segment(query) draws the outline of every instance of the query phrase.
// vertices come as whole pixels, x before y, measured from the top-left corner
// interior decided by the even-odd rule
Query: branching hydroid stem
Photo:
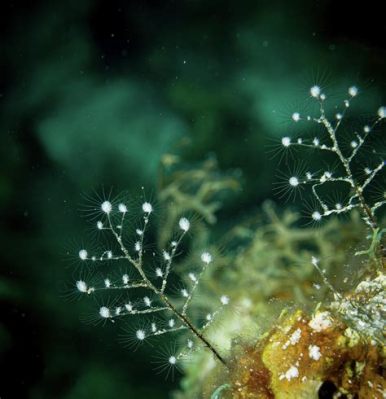
[[[385,160],[380,158],[379,164],[374,167],[370,166],[363,167],[365,178],[357,176],[357,171],[353,164],[357,159],[358,154],[371,133],[380,122],[386,118],[386,107],[379,107],[374,123],[363,126],[362,133],[352,132],[352,138],[347,152],[342,150],[341,141],[337,134],[340,127],[353,98],[357,96],[359,92],[358,88],[353,86],[348,89],[349,98],[343,101],[344,110],[335,114],[336,123],[332,122],[326,115],[325,106],[327,97],[319,86],[313,86],[310,90],[310,95],[319,103],[319,117],[308,116],[304,117],[298,112],[293,113],[292,120],[297,123],[304,120],[321,124],[327,134],[328,144],[318,137],[311,140],[299,137],[294,140],[287,136],[281,139],[283,149],[300,148],[310,148],[335,154],[341,167],[342,174],[335,176],[332,171],[316,172],[307,171],[304,177],[296,175],[290,177],[287,181],[288,185],[279,188],[280,192],[286,193],[290,190],[299,190],[306,185],[311,185],[311,190],[317,204],[317,209],[312,210],[310,215],[314,222],[318,222],[329,215],[346,213],[355,208],[359,209],[366,224],[374,232],[379,229],[375,213],[381,207],[386,204],[386,200],[382,199],[371,204],[365,195],[365,191],[373,180],[378,176],[385,166]],[[349,198],[343,202],[337,202],[332,205],[323,199],[320,188],[328,183],[341,183],[348,184],[350,189]]]
[[[200,328],[196,327],[188,316],[187,311],[194,292],[205,269],[212,261],[212,256],[207,252],[201,253],[201,259],[203,266],[198,278],[192,273],[188,273],[193,284],[190,290],[183,289],[183,295],[186,299],[181,310],[173,302],[166,293],[167,283],[173,261],[183,238],[190,227],[190,222],[185,218],[179,219],[179,226],[181,233],[176,241],[172,241],[170,253],[164,249],[163,254],[163,260],[167,262],[164,267],[156,267],[156,276],[162,278],[161,286],[157,285],[149,276],[144,267],[144,237],[153,208],[149,202],[142,203],[143,219],[143,228],[135,231],[140,238],[133,246],[138,255],[137,257],[131,255],[123,240],[123,226],[127,208],[124,204],[119,204],[118,209],[121,214],[119,226],[115,226],[113,220],[117,217],[114,213],[115,207],[108,201],[104,201],[101,206],[107,222],[106,227],[102,221],[98,221],[97,225],[98,229],[110,231],[118,244],[121,255],[114,255],[111,250],[105,250],[100,257],[89,256],[87,250],[83,249],[79,252],[79,256],[82,261],[92,261],[125,260],[136,270],[140,278],[131,282],[128,274],[123,274],[121,278],[122,282],[118,284],[109,278],[104,278],[104,286],[97,286],[89,285],[85,280],[79,280],[75,283],[79,292],[91,294],[101,291],[110,291],[140,289],[149,290],[155,297],[144,296],[140,304],[129,301],[113,308],[106,306],[100,307],[99,314],[102,319],[109,319],[113,322],[115,318],[131,315],[143,315],[154,314],[167,311],[176,317],[168,320],[167,328],[158,327],[156,322],[152,322],[149,331],[142,329],[137,330],[135,335],[138,341],[142,341],[147,337],[161,335],[182,330],[187,330],[212,353],[215,358],[226,367],[227,365],[225,360],[211,342],[205,337],[203,332],[208,326],[209,322]],[[226,296],[222,296],[220,300],[223,308],[230,301]],[[170,356],[170,361],[173,366],[179,356]],[[153,307],[153,300],[156,298],[159,305]],[[193,341],[190,341],[188,349],[192,349]],[[219,311],[215,311],[212,315],[216,315]]]

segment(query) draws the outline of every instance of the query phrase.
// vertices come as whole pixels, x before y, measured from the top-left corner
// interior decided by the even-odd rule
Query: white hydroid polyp
[[[293,187],[297,187],[299,185],[299,181],[297,177],[293,176],[294,177],[290,177],[289,182],[289,184]]]
[[[322,216],[320,212],[316,211],[314,211],[311,216],[313,220],[318,221],[320,221],[322,218]]]
[[[224,305],[228,305],[230,300],[228,296],[224,295],[222,295],[220,299],[221,304]]]
[[[112,205],[110,201],[105,201],[101,204],[101,208],[104,213],[109,214],[112,210]]]
[[[212,262],[212,256],[211,254],[207,252],[203,252],[201,255],[201,259],[203,263],[208,264]]]
[[[100,316],[103,318],[109,318],[111,315],[109,308],[105,307],[107,306],[102,306],[99,311]]]
[[[142,205],[142,209],[144,213],[150,214],[153,210],[153,209],[152,205],[148,202],[144,202]]]
[[[79,251],[79,258],[82,260],[86,260],[88,256],[88,254],[87,250],[83,249]]]
[[[378,116],[382,119],[386,117],[386,108],[385,106],[381,106],[378,110]]]
[[[292,119],[296,122],[298,122],[301,118],[300,119],[300,114],[298,112],[294,112],[292,115]]]
[[[175,326],[175,320],[174,319],[170,319],[168,322],[169,327],[172,328]]]
[[[98,221],[97,224],[97,228],[100,230],[104,229],[102,228],[104,227],[102,222],[100,221]]]
[[[320,96],[321,92],[321,88],[319,86],[315,85],[310,88],[310,93],[312,97],[318,98]]]
[[[146,335],[144,330],[141,329],[136,331],[136,335],[137,339],[142,341],[143,340],[145,339]]]
[[[355,86],[351,86],[348,90],[349,95],[353,97],[357,95],[358,93],[358,88]]]
[[[87,285],[84,281],[80,280],[76,282],[76,287],[79,291],[84,293],[87,292]]]
[[[168,361],[171,365],[175,365],[177,362],[177,358],[174,356],[170,356],[168,360]]]
[[[150,307],[151,306],[151,302],[150,298],[146,296],[146,297],[143,298],[144,302],[147,307]]]
[[[317,147],[318,145],[319,147],[320,142],[318,138],[316,136],[313,140],[313,145]]]
[[[312,256],[311,259],[311,263],[315,266],[317,266],[319,263],[319,259],[314,256]]]
[[[163,277],[163,270],[162,272],[161,268],[156,268],[155,272],[157,277]]]
[[[180,229],[184,231],[185,232],[187,232],[188,231],[190,227],[190,223],[188,219],[184,217],[179,220],[179,225]]]
[[[283,137],[281,141],[282,145],[285,147],[289,147],[291,145],[291,141],[290,137]]]
[[[118,208],[119,212],[124,213],[128,212],[127,211],[127,206],[125,204],[121,203],[118,206]]]

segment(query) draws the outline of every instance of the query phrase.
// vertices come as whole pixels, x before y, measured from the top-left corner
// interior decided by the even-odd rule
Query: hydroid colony
[[[100,217],[95,228],[112,236],[115,244],[97,254],[81,248],[79,258],[92,267],[99,263],[123,263],[127,271],[114,278],[106,275],[97,282],[79,279],[75,286],[82,294],[93,295],[103,292],[117,294],[114,303],[101,305],[98,310],[100,319],[113,322],[128,316],[154,316],[166,314],[166,319],[154,319],[134,331],[132,341],[135,346],[149,338],[171,333],[186,332],[188,336],[182,346],[167,355],[168,366],[173,367],[203,348],[209,351],[225,373],[201,392],[214,391],[217,383],[223,393],[234,398],[314,398],[328,386],[333,393],[359,398],[380,397],[385,393],[382,369],[386,313],[383,240],[385,231],[378,219],[386,200],[383,195],[373,196],[372,187],[382,180],[385,163],[382,153],[374,144],[386,115],[386,107],[379,107],[365,124],[351,130],[345,123],[354,100],[361,93],[356,86],[349,87],[346,96],[341,103],[328,106],[329,97],[318,85],[310,88],[310,97],[317,105],[316,114],[292,113],[293,124],[308,123],[319,127],[318,133],[312,137],[286,135],[281,140],[281,149],[302,162],[302,151],[312,151],[318,161],[325,159],[325,167],[320,170],[306,166],[304,161],[298,173],[287,176],[279,186],[279,192],[289,196],[293,192],[305,195],[307,185],[313,202],[306,216],[317,225],[329,217],[359,212],[364,225],[366,248],[355,253],[363,266],[362,279],[350,292],[341,292],[330,282],[323,265],[326,260],[310,254],[309,263],[320,275],[323,283],[332,293],[332,300],[319,304],[311,315],[300,309],[285,312],[265,335],[252,342],[240,344],[236,338],[230,352],[224,354],[221,347],[207,337],[208,329],[231,300],[225,293],[210,302],[214,309],[208,311],[204,321],[199,324],[190,315],[193,297],[199,288],[203,275],[213,264],[213,254],[205,250],[197,254],[198,270],[190,270],[177,294],[169,288],[171,272],[183,247],[183,239],[191,228],[191,221],[185,217],[180,218],[176,227],[178,233],[165,246],[158,257],[146,248],[145,238],[153,207],[151,203],[144,201],[141,207],[141,226],[130,225],[127,215],[132,211],[124,202],[103,201],[99,206]],[[330,185],[342,193],[332,199],[327,192]],[[362,152],[371,148],[371,157],[363,158]],[[253,269],[255,264],[246,264],[245,268]],[[157,261],[149,266],[151,256]],[[129,231],[137,238],[131,241]]]

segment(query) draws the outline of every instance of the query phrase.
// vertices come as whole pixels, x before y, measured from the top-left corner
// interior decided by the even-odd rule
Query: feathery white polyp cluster
[[[127,245],[126,232],[129,228],[126,220],[131,210],[124,202],[116,204],[107,200],[100,203],[101,219],[96,223],[96,228],[109,234],[115,241],[111,248],[105,249],[97,254],[92,254],[86,249],[81,249],[78,254],[80,260],[90,268],[95,268],[100,263],[109,262],[124,265],[127,271],[121,272],[118,276],[106,273],[99,283],[85,278],[79,279],[75,284],[78,293],[90,295],[107,292],[111,295],[116,295],[116,299],[100,306],[98,311],[99,319],[114,321],[119,318],[135,315],[146,316],[168,315],[167,321],[152,319],[148,326],[143,325],[133,333],[133,340],[137,343],[141,342],[148,338],[178,331],[184,331],[191,334],[192,338],[188,340],[188,345],[178,353],[167,356],[167,362],[173,366],[201,345],[207,348],[214,354],[216,359],[225,364],[224,360],[215,348],[205,337],[205,331],[213,322],[223,307],[229,304],[230,300],[228,296],[222,295],[219,300],[219,307],[208,315],[203,325],[196,327],[190,318],[190,305],[201,278],[208,266],[214,261],[210,252],[204,251],[200,254],[197,264],[199,272],[190,271],[186,277],[186,282],[177,299],[169,294],[168,284],[172,270],[173,263],[179,252],[182,240],[191,227],[191,222],[185,217],[179,218],[177,237],[166,246],[161,252],[158,263],[151,272],[146,264],[146,257],[144,241],[150,217],[153,212],[153,205],[149,202],[144,202],[141,207],[142,211],[142,225],[133,229],[133,235],[137,237],[133,244]]]
[[[357,174],[359,154],[371,134],[376,134],[375,129],[386,117],[386,107],[382,106],[374,111],[374,115],[370,123],[364,125],[359,129],[351,132],[348,148],[344,149],[344,142],[340,130],[351,102],[360,92],[356,86],[349,87],[347,91],[347,98],[343,100],[340,111],[336,112],[333,117],[327,115],[326,107],[327,97],[320,86],[315,85],[310,88],[311,98],[319,104],[319,111],[317,116],[305,115],[295,111],[292,115],[292,120],[296,122],[304,121],[317,124],[322,127],[323,133],[319,136],[308,139],[301,137],[294,138],[289,136],[284,136],[281,140],[282,150],[289,151],[296,149],[306,149],[319,151],[323,153],[329,153],[335,156],[339,169],[338,173],[327,170],[303,173],[299,168],[298,173],[289,176],[279,189],[285,195],[293,190],[298,191],[307,185],[311,186],[312,195],[316,201],[316,207],[310,210],[309,215],[314,222],[318,222],[329,215],[346,213],[355,208],[359,209],[367,225],[371,227],[374,232],[377,228],[375,212],[386,203],[385,197],[381,197],[376,200],[368,200],[368,193],[375,178],[381,173],[386,163],[382,157],[374,152],[368,160],[369,164],[361,166],[362,175]],[[348,188],[349,194],[346,201],[337,201],[332,204],[321,195],[321,187],[331,183],[344,185]]]

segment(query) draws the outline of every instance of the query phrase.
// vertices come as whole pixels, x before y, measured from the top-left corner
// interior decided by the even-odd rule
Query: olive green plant
[[[224,196],[230,192],[235,192],[240,188],[240,184],[234,171],[226,173],[220,171],[216,159],[212,156],[200,163],[187,165],[182,162],[178,156],[171,154],[166,154],[162,157],[159,169],[158,199],[162,207],[163,217],[163,223],[162,228],[159,232],[158,242],[161,248],[170,237],[179,218],[184,215],[194,214],[196,232],[195,239],[197,239],[198,221],[204,221],[199,225],[213,225],[217,220],[216,213],[223,205]]]

